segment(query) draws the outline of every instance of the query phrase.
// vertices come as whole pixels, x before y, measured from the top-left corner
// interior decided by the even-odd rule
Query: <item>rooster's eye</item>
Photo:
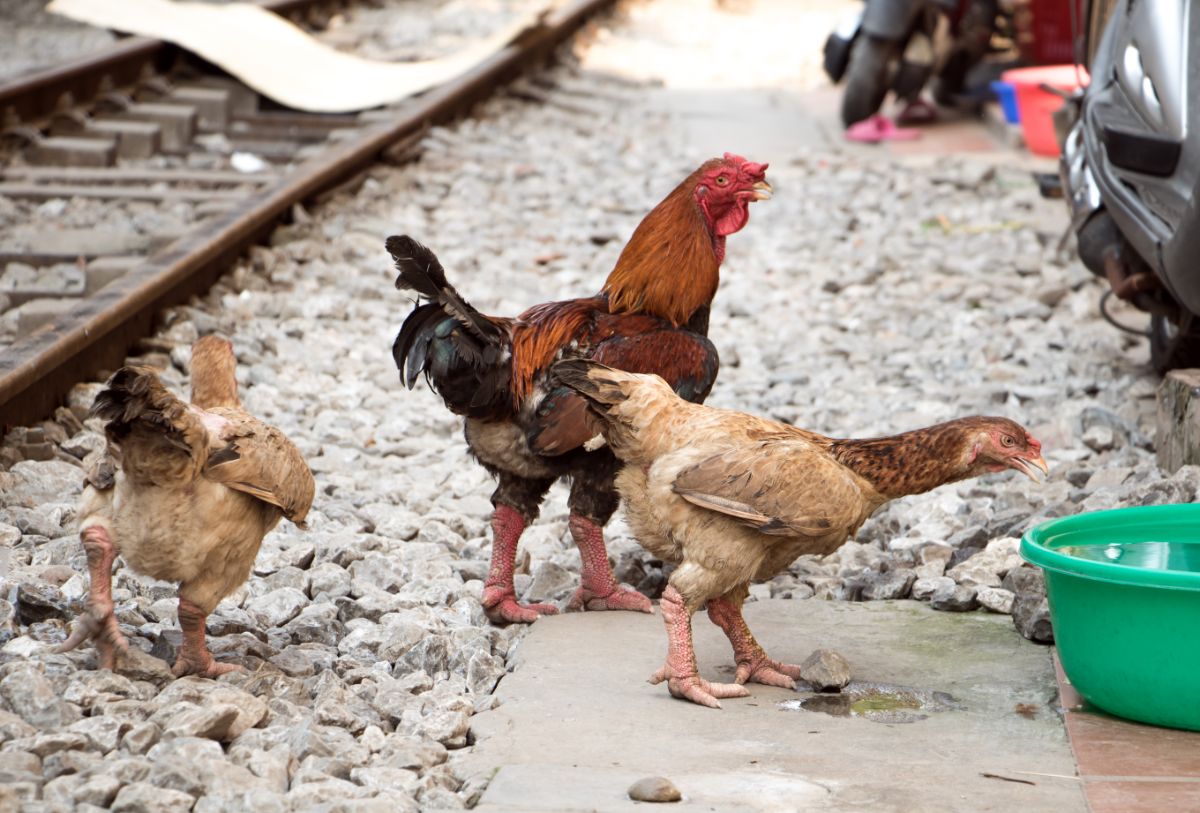
[[[1006,447],[1012,447],[1015,443],[1015,439],[1011,436],[1007,435],[1003,435],[1001,439],[1002,445]]]
[[[722,175],[723,176],[718,176],[715,180],[716,184],[723,187],[728,185],[729,181],[727,177]]]

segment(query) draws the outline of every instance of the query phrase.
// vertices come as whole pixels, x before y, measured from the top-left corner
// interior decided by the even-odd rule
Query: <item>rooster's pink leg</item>
[[[90,526],[81,531],[81,540],[86,553],[90,579],[89,596],[86,612],[79,617],[72,633],[55,651],[64,652],[74,649],[84,641],[94,638],[99,657],[100,668],[115,669],[117,655],[128,651],[128,642],[120,631],[113,613],[112,588],[112,569],[117,553],[106,529],[101,526]]]
[[[721,708],[719,698],[732,698],[749,696],[749,692],[740,684],[710,683],[699,677],[694,653],[692,637],[691,616],[680,593],[672,586],[668,586],[663,595],[660,605],[668,636],[668,652],[665,665],[648,680],[654,685],[666,679],[671,695],[713,708]]]
[[[573,596],[568,606],[569,610],[627,610],[652,613],[652,604],[649,598],[634,590],[620,586],[617,582],[609,563],[601,526],[579,514],[571,513],[569,520],[570,532],[580,551],[581,559],[581,584]]]
[[[171,671],[177,677],[195,674],[205,677],[214,678],[229,672],[242,670],[242,667],[235,664],[219,663],[214,660],[206,645],[205,636],[205,626],[206,614],[202,608],[187,599],[179,597],[178,616],[183,638],[183,642]]]
[[[518,543],[526,523],[522,514],[510,506],[498,503],[492,516],[493,546],[489,575],[483,589],[482,604],[488,617],[495,623],[533,623],[539,615],[555,615],[559,611],[554,605],[542,603],[523,605],[517,602],[513,580]]]
[[[795,690],[795,679],[800,677],[800,667],[775,661],[768,657],[749,629],[742,614],[742,597],[733,598],[731,594],[707,601],[707,609],[710,620],[724,631],[733,647],[737,668],[735,679],[738,684],[753,682]]]

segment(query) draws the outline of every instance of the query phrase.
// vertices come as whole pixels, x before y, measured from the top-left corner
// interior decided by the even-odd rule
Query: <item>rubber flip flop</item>
[[[915,125],[932,123],[938,120],[939,116],[937,109],[931,104],[923,99],[919,99],[907,105],[896,118],[897,123],[905,125]]]
[[[899,128],[889,119],[879,113],[869,118],[851,125],[845,132],[845,136],[848,140],[863,143],[877,143],[885,141],[901,141],[919,138],[921,134],[919,130],[908,128]]]

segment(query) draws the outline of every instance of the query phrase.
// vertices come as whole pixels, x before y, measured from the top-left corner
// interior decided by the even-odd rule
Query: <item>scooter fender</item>
[[[928,0],[867,0],[862,18],[862,31],[874,37],[895,42],[901,42],[909,32],[915,19],[925,6]]]
[[[862,13],[861,9],[855,9],[853,13],[841,21],[837,27],[828,37],[825,44],[823,54],[823,66],[827,75],[834,84],[840,82],[848,65],[851,48],[861,29]]]

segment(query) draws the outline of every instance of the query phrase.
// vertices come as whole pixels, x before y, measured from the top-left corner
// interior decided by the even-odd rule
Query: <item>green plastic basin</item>
[[[1044,569],[1055,639],[1063,669],[1077,691],[1095,706],[1114,715],[1163,726],[1200,730],[1200,504],[1130,508],[1083,514],[1044,523],[1025,533],[1020,550],[1024,559]]]

